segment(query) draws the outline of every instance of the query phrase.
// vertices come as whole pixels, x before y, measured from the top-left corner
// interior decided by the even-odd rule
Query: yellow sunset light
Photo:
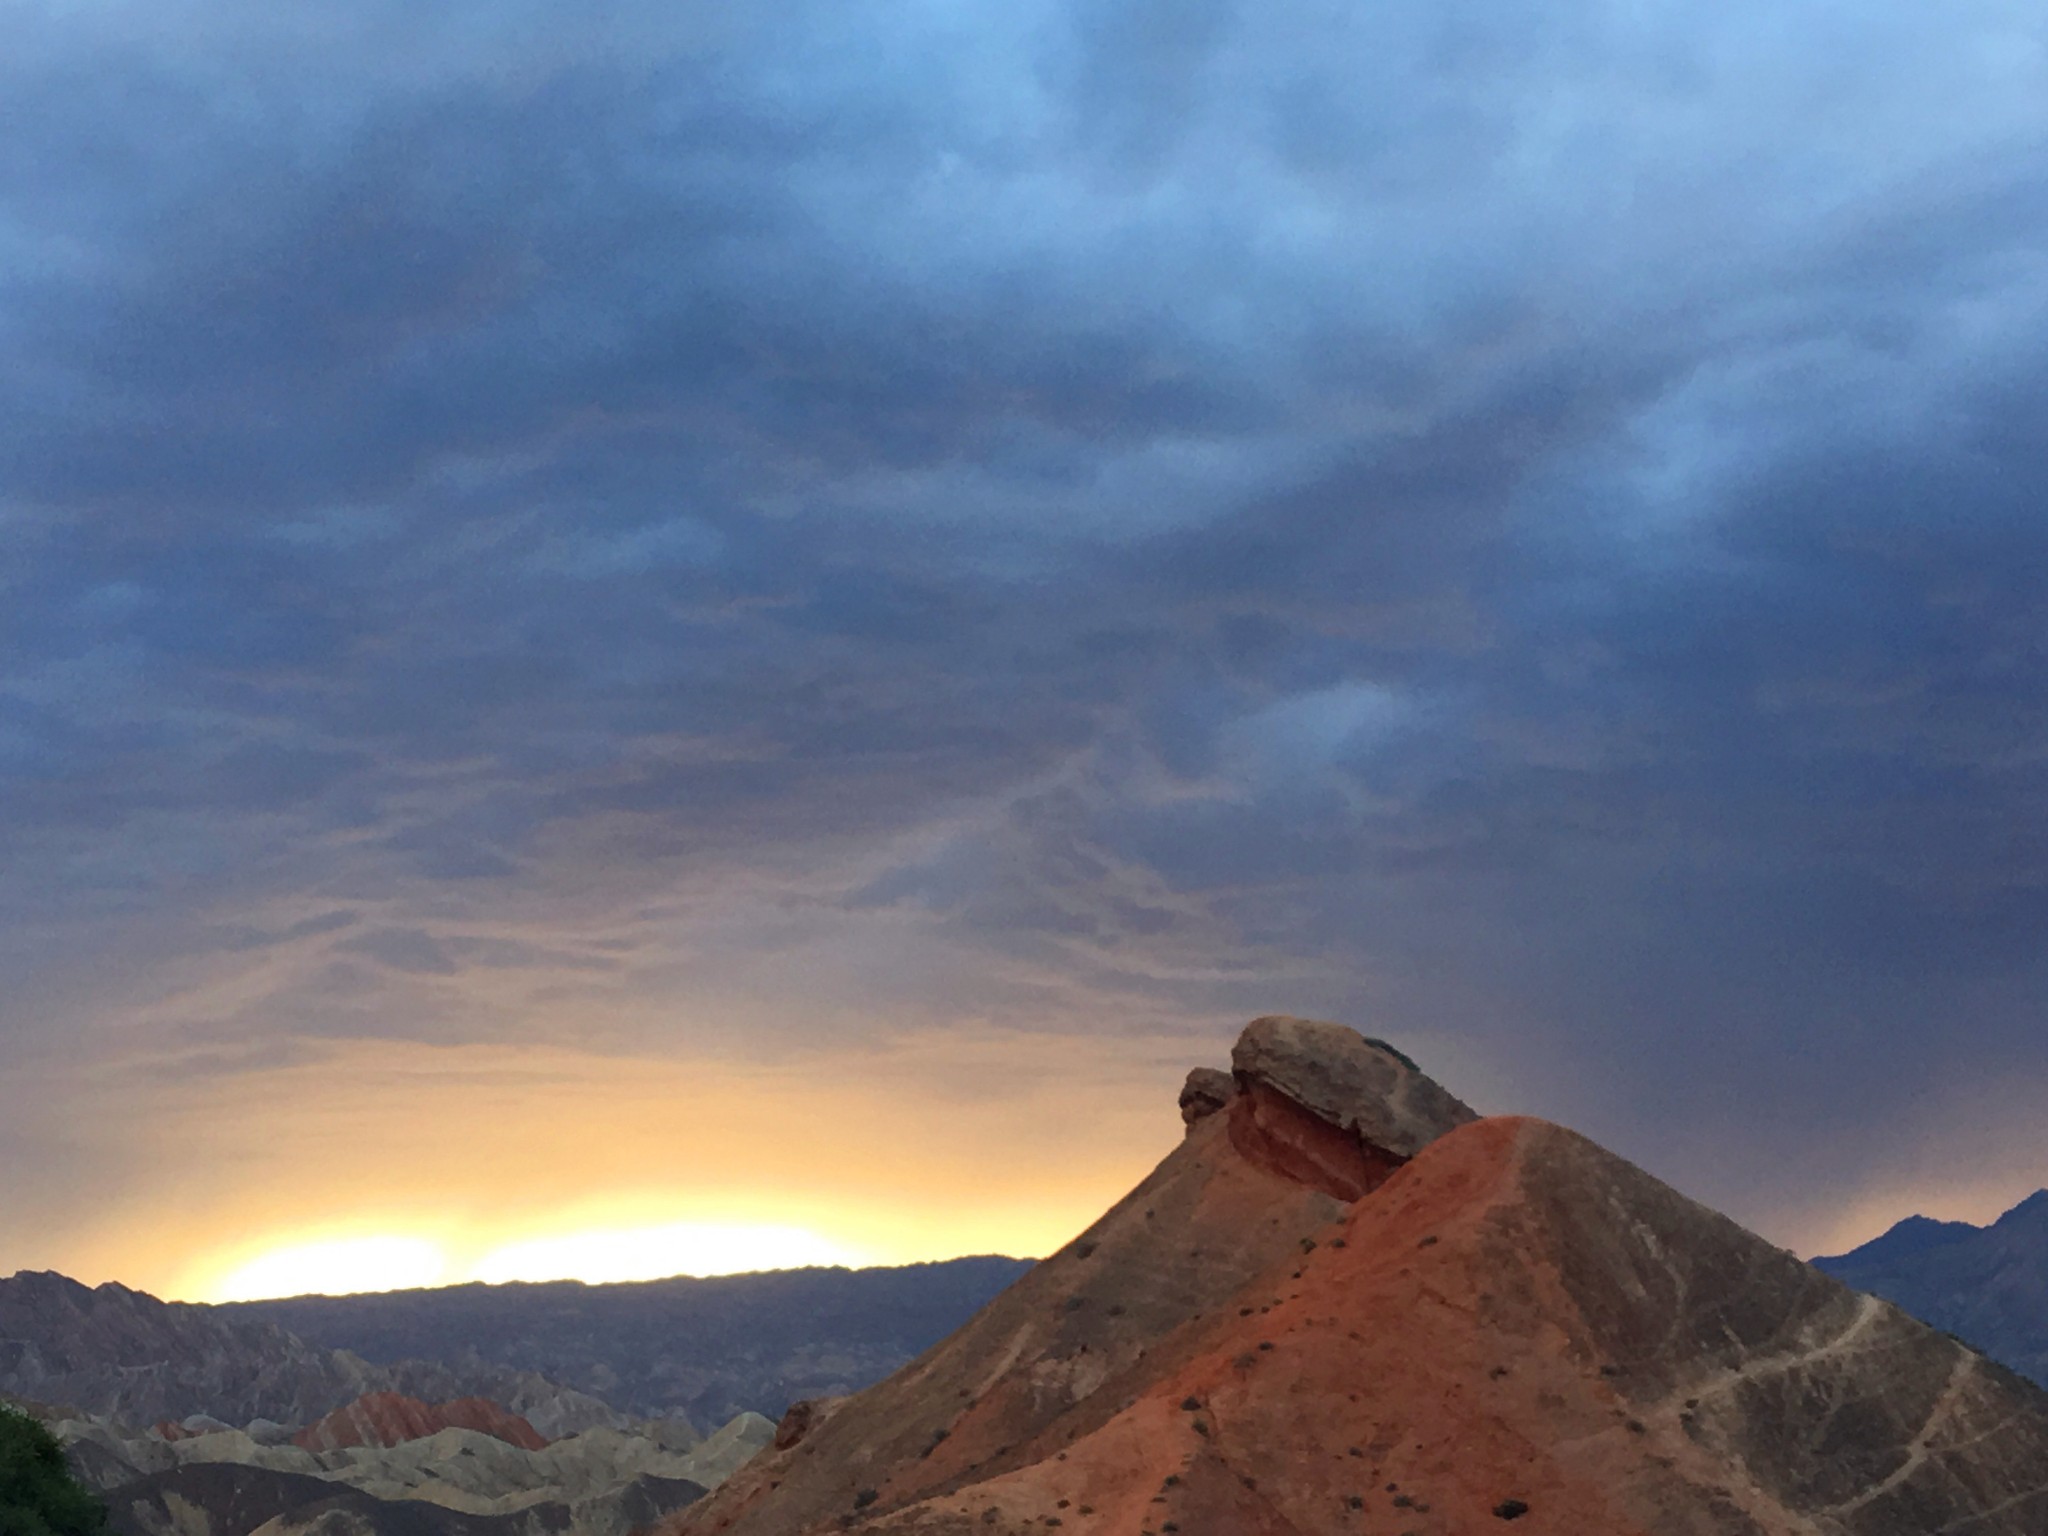
[[[473,1278],[489,1282],[577,1279],[593,1283],[647,1280],[682,1274],[704,1276],[829,1265],[856,1266],[870,1261],[865,1255],[806,1229],[787,1226],[683,1222],[651,1227],[584,1231],[517,1242],[495,1249],[474,1266]]]
[[[448,1266],[445,1253],[436,1242],[418,1237],[375,1236],[311,1242],[272,1249],[242,1264],[213,1288],[214,1300],[239,1301],[311,1294],[342,1294],[434,1286],[445,1279]]]
[[[1163,1137],[1179,1132],[1172,1099],[1185,1069],[1181,1039],[1086,1044],[987,1030],[909,1036],[893,1048],[835,1057],[829,1072],[801,1075],[769,1064],[592,1055],[553,1046],[442,1046],[341,1042],[257,1073],[200,1084],[168,1111],[146,1081],[101,1084],[96,1122],[148,1128],[131,1152],[137,1180],[83,1218],[61,1246],[14,1257],[96,1282],[113,1278],[170,1299],[208,1301],[549,1278],[597,1283],[816,1265],[906,1264],[975,1254],[1051,1252],[1077,1233],[1157,1162]],[[831,1156],[818,1155],[818,1126],[834,1127]],[[22,1237],[0,1220],[0,1251]]]

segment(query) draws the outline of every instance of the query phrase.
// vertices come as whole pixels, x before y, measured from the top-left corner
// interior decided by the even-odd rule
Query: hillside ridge
[[[664,1536],[1024,1536],[1028,1532],[1280,1536],[1350,1530],[1465,1536],[1506,1521],[1537,1536],[2035,1536],[2048,1527],[2048,1395],[1884,1301],[1858,1293],[1569,1130],[1530,1118],[1477,1118],[1400,1056],[1337,1025],[1266,1019],[1249,1026],[1229,1074],[1192,1075],[1181,1096],[1184,1137],[1152,1173],[1089,1230],[896,1376],[846,1400],[798,1405],[767,1449],[707,1498],[663,1523]],[[1287,1072],[1266,1069],[1274,1039],[1301,1045]]]

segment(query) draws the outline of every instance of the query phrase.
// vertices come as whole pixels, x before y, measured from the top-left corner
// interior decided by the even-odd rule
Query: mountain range
[[[1872,1241],[1844,1255],[1814,1258],[1813,1265],[1854,1287],[1886,1298],[1924,1321],[1953,1334],[2037,1382],[2048,1386],[2048,1191],[2042,1189],[1985,1227],[1912,1215]]]
[[[1852,1254],[1810,1266],[1571,1131],[1533,1119],[1479,1116],[1396,1049],[1338,1025],[1270,1016],[1245,1028],[1225,1069],[1196,1068],[1180,1093],[1181,1140],[1139,1186],[1060,1252],[1035,1265],[992,1258],[892,1272],[819,1271],[631,1287],[526,1286],[201,1308],[35,1274],[0,1283],[0,1391],[38,1392],[79,1474],[105,1491],[117,1536],[1042,1536],[1472,1535],[1509,1523],[1533,1536],[2041,1536],[2048,1531],[2048,1392],[1964,1342],[1966,1327],[2035,1365],[2042,1196],[1985,1229],[1913,1219]],[[816,1382],[774,1422],[745,1411],[703,1440],[680,1409],[749,1395],[773,1404]],[[1956,1338],[1870,1291],[1955,1320]]]
[[[773,1424],[749,1405],[781,1411],[798,1390],[846,1393],[881,1377],[945,1334],[1029,1265],[1019,1260],[986,1259],[868,1271],[821,1270],[620,1287],[520,1286],[222,1307],[167,1302],[115,1283],[90,1288],[55,1273],[22,1273],[0,1282],[0,1395],[29,1409],[53,1428],[77,1476],[106,1499],[116,1536],[268,1536],[315,1525],[327,1536],[625,1536],[706,1493],[771,1437]],[[380,1353],[376,1361],[280,1325],[279,1314]],[[537,1361],[604,1391],[602,1397],[527,1366]],[[701,1438],[687,1409],[721,1429]]]
[[[377,1366],[346,1352],[313,1345],[275,1324],[200,1305],[168,1302],[115,1283],[90,1288],[54,1272],[22,1272],[0,1282],[0,1392],[141,1426],[203,1414],[232,1425],[258,1420],[302,1425],[369,1392],[391,1391],[434,1400],[483,1395],[526,1417],[551,1438],[599,1425],[622,1426],[628,1417],[607,1404],[534,1373],[470,1362],[407,1360]]]
[[[296,1337],[394,1368],[407,1359],[458,1360],[479,1376],[532,1372],[638,1418],[685,1415],[700,1423],[719,1423],[744,1410],[778,1416],[796,1399],[849,1392],[890,1374],[1031,1268],[1027,1259],[976,1257],[937,1263],[860,1270],[818,1268],[701,1279],[684,1277],[640,1283],[514,1283],[232,1304],[211,1309],[222,1320],[280,1326]]]

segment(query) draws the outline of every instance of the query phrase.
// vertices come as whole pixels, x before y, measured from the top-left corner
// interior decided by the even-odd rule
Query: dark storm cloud
[[[1927,21],[1901,7],[1840,24],[1746,7],[1622,18],[1588,6],[1016,6],[997,18],[855,8],[598,8],[573,31],[504,9],[281,16],[221,4],[13,15],[0,81],[0,648],[0,908],[28,939],[5,948],[13,1051],[132,1050],[138,1018],[201,1072],[268,1036],[545,1037],[566,998],[585,1021],[738,996],[845,1031],[965,1010],[1047,1028],[1190,1027],[1282,1006],[1469,1042],[1555,1107],[1653,1161],[1719,1133],[1777,1156],[1848,1144],[1919,1083],[2041,1074],[2048,674],[2036,595],[2048,575],[2042,34],[1986,3]]]

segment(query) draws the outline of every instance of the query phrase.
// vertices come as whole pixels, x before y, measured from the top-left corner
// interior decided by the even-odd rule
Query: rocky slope
[[[889,1380],[848,1400],[792,1409],[772,1449],[664,1526],[665,1536],[824,1536],[1020,1536],[1050,1529],[1191,1536],[1299,1536],[1339,1530],[1449,1536],[1498,1528],[1566,1536],[2033,1536],[2048,1529],[2048,1395],[1878,1299],[1859,1295],[1567,1130],[1530,1120],[1478,1120],[1395,1053],[1331,1026],[1262,1019],[1239,1041],[1230,1078],[1198,1073],[1183,1096],[1186,1139],[1130,1197],[955,1334]]]
[[[773,1425],[759,1415],[742,1415],[703,1441],[679,1421],[658,1421],[630,1432],[601,1427],[547,1444],[488,1402],[428,1405],[378,1394],[335,1417],[340,1434],[312,1436],[310,1447],[232,1429],[137,1435],[97,1419],[60,1419],[52,1426],[78,1475],[105,1497],[116,1530],[126,1536],[241,1536],[274,1519],[293,1526],[328,1519],[337,1512],[378,1532],[419,1532],[427,1536],[532,1536],[544,1531],[574,1536],[627,1536],[720,1483],[772,1437]],[[449,1418],[478,1419],[485,1429],[445,1426]],[[524,1445],[503,1438],[509,1428]]]
[[[639,1418],[682,1413],[700,1423],[718,1423],[745,1409],[777,1415],[798,1398],[848,1392],[883,1378],[956,1327],[1031,1267],[1027,1260],[985,1257],[893,1268],[823,1269],[593,1286],[574,1283],[474,1285],[360,1296],[295,1298],[214,1308],[222,1319],[278,1324],[298,1337],[379,1362],[454,1356],[477,1367],[536,1372]]]
[[[316,1531],[325,1536],[581,1536],[626,1536],[702,1497],[705,1490],[692,1483],[647,1479],[622,1488],[614,1500],[572,1506],[555,1500],[539,1500],[508,1512],[481,1514],[421,1501],[396,1503],[321,1478],[224,1461],[157,1474],[126,1486],[109,1500],[109,1524],[114,1536],[277,1536]]]
[[[562,1386],[540,1375],[472,1359],[443,1363],[414,1360],[373,1365],[348,1352],[312,1345],[270,1321],[194,1304],[170,1303],[114,1283],[88,1288],[59,1274],[24,1272],[0,1281],[0,1392],[75,1408],[82,1413],[139,1424],[182,1420],[197,1413],[238,1425],[257,1419],[302,1426],[372,1391],[391,1391],[435,1401],[482,1395],[523,1416],[546,1437],[627,1422],[627,1417],[592,1396]]]
[[[2048,1190],[2039,1191],[1986,1227],[1910,1216],[1877,1239],[1846,1254],[1813,1259],[1814,1265],[1859,1289],[1885,1297],[1927,1323],[1954,1334],[2040,1384],[2048,1385]]]

